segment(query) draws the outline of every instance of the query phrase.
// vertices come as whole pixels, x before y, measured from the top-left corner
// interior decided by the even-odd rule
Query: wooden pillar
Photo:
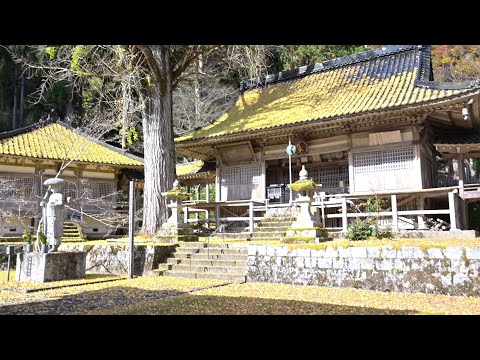
[[[456,194],[456,190],[455,190],[448,193],[448,198],[450,214],[450,229],[453,230],[457,230],[456,215],[455,198]]]
[[[392,220],[392,229],[396,231],[398,231],[398,221],[397,202],[397,196],[395,195],[391,195],[391,202]]]
[[[428,229],[426,225],[423,217],[425,216],[423,215],[418,215],[417,218],[417,228],[420,230],[424,230]],[[425,200],[423,196],[421,195],[418,197],[417,210],[424,210],[425,208],[424,203],[425,205]]]
[[[325,198],[325,192],[320,192],[321,202],[321,219],[323,228],[325,228],[326,224],[325,223],[325,202],[324,204]]]
[[[217,202],[221,201],[221,170],[220,168],[216,168],[216,173],[215,184],[216,188],[215,197],[215,201]]]
[[[459,182],[458,180],[459,189],[459,193],[460,199],[458,199],[460,202],[460,208],[461,224],[456,224],[462,229],[468,229],[468,218],[467,214],[468,210],[466,201],[463,199],[464,193],[464,181],[465,173],[464,154],[459,154],[457,159],[458,169],[458,174]]]
[[[463,154],[459,154],[457,158],[458,170],[458,174],[459,182],[458,180],[459,190],[459,196],[463,198],[464,188],[464,175],[465,171],[464,164],[464,158]]]
[[[348,229],[348,222],[347,213],[346,202],[346,198],[344,197],[343,196],[341,205],[342,211],[342,231],[346,232]]]
[[[196,198],[197,202],[200,198],[200,192],[199,190],[201,185],[200,184],[195,186]]]
[[[209,183],[207,183],[206,186],[206,203],[209,203],[210,192],[209,189]]]
[[[418,190],[423,188],[423,179],[424,175],[422,173],[422,161],[421,156],[422,158],[422,153],[421,148],[419,144],[417,144],[413,146],[414,156],[414,167],[418,175],[416,178],[417,182],[415,186]]]
[[[353,193],[355,192],[354,167],[354,162],[353,155],[351,151],[348,152],[348,157],[349,185],[349,193]]]
[[[249,204],[249,232],[252,233],[253,233],[254,225],[254,213],[253,208],[254,204],[253,201],[250,201]]]
[[[215,206],[215,212],[216,226],[217,230],[220,226],[220,206],[221,205],[217,204]]]
[[[262,159],[261,164],[261,185],[262,192],[261,199],[264,200],[265,200],[266,196],[266,165],[265,160]]]

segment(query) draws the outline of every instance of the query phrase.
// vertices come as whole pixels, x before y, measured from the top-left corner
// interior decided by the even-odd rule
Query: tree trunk
[[[200,80],[199,82],[200,73],[203,71],[203,63],[202,58],[200,55],[195,65],[196,65],[196,72],[194,78],[194,92],[195,96],[194,100],[195,110],[195,127],[199,126],[201,123],[202,108],[203,106],[201,98]]]
[[[146,234],[156,234],[168,217],[167,202],[165,197],[160,194],[171,189],[175,178],[175,155],[172,113],[172,82],[168,46],[157,46],[153,52],[156,64],[156,76],[159,83],[147,87],[147,101],[145,114],[143,119],[145,184],[144,189],[143,225],[142,232]]]
[[[21,77],[20,90],[20,95],[19,114],[18,125],[21,126],[23,126],[24,109],[25,101],[25,73],[23,72]]]
[[[17,67],[15,64],[14,81],[14,92],[13,115],[12,128],[14,131],[17,127],[17,87],[18,89],[17,82]]]

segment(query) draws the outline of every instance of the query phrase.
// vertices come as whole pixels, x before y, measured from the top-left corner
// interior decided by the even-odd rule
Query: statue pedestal
[[[295,202],[300,206],[299,213],[296,220],[286,232],[286,238],[298,238],[299,243],[303,241],[308,242],[314,241],[315,242],[325,241],[328,239],[328,235],[325,229],[316,221],[310,208],[311,200],[310,196],[304,196],[300,195]]]
[[[16,281],[23,281],[44,282],[85,278],[86,260],[87,252],[55,252],[53,253],[21,253],[17,254]]]
[[[158,232],[157,236],[155,236],[155,241],[166,243],[172,243],[180,240],[185,241],[198,241],[198,236],[193,235],[193,230],[184,220],[182,206],[182,199],[179,197],[170,197],[170,203],[168,206],[171,210],[171,215],[168,219],[166,223],[163,224],[161,229]],[[163,196],[168,193],[162,193]]]

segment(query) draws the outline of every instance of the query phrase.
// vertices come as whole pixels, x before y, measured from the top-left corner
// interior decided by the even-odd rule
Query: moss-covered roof
[[[430,48],[419,46],[391,46],[384,49],[375,50],[328,61],[308,67],[301,68],[284,73],[272,75],[261,81],[250,80],[243,83],[246,89],[231,109],[212,124],[194,132],[176,139],[176,143],[205,138],[214,138],[254,130],[274,128],[292,124],[299,124],[317,120],[324,120],[351,115],[359,115],[371,112],[425,104],[456,96],[478,88],[479,83],[444,85],[433,82],[430,66]]]
[[[73,160],[79,162],[128,166],[143,166],[142,159],[130,154],[126,155],[122,154],[121,150],[114,147],[89,138],[75,131],[64,124],[60,123],[44,123],[44,124],[32,126],[10,132],[0,134],[0,155],[9,155],[22,156],[32,158],[58,160]]]
[[[189,163],[183,164],[176,164],[176,174],[177,176],[181,176],[190,174],[194,174],[196,173],[203,167],[204,163],[202,160],[196,160],[194,161]]]

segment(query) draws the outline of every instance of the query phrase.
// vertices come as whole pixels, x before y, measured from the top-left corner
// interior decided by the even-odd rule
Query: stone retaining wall
[[[62,244],[59,249],[61,251],[83,251],[87,252],[86,263],[86,271],[93,273],[127,275],[128,271],[128,247],[116,245],[68,245]],[[166,262],[166,258],[174,251],[176,245],[168,246],[156,246],[136,245],[134,251],[134,275],[141,276],[148,276],[153,275],[152,271],[158,268],[158,264],[162,262]]]
[[[446,249],[432,248],[425,251],[417,247],[403,247],[399,250],[388,247],[355,247],[335,249],[329,246],[326,250],[294,249],[289,251],[288,247],[248,245],[248,281],[272,282],[279,283],[326,286],[347,287],[384,291],[420,292],[455,295],[480,296],[480,248],[447,247]]]

